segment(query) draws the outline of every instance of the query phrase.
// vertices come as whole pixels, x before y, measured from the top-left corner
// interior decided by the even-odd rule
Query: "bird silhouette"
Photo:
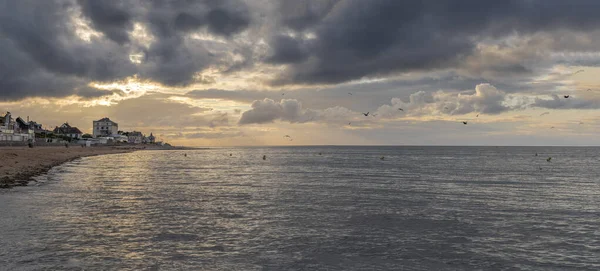
[[[398,108],[398,110],[403,111],[405,111],[401,108]]]
[[[266,155],[263,155],[262,159],[265,160],[266,160]]]
[[[465,125],[467,125],[469,123],[466,121],[461,122]]]
[[[569,95],[564,95],[564,98],[569,98],[571,96]]]
[[[540,115],[540,116],[547,115],[551,113],[549,112],[545,112],[541,114]]]
[[[538,155],[538,153],[535,153],[536,158]]]
[[[477,114],[476,117],[479,117],[479,114]]]
[[[348,125],[351,125],[351,122],[349,122]]]
[[[547,162],[551,162],[552,157],[548,157],[546,160]]]
[[[384,160],[386,158],[383,156],[379,158],[381,159],[379,160]]]
[[[369,113],[371,112],[366,112],[368,113],[361,113],[365,116],[369,116]]]
[[[184,153],[184,157],[187,157],[187,153]]]
[[[551,129],[554,129],[556,127],[552,126]]]
[[[348,94],[350,95],[354,95],[353,94],[349,92]]]
[[[287,135],[283,136],[287,138],[291,138],[291,136]]]

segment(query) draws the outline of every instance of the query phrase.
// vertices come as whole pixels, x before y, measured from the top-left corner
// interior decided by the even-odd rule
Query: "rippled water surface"
[[[241,148],[186,151],[148,151],[86,158],[55,168],[41,182],[28,187],[0,191],[0,269],[13,270],[393,270],[600,270],[600,148],[436,147],[276,147],[270,148]]]

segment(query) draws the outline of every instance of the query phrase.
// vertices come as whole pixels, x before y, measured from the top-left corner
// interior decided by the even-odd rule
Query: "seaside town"
[[[83,147],[88,147],[96,145],[116,145],[139,144],[149,144],[161,146],[169,146],[169,144],[161,141],[157,141],[155,136],[151,133],[147,136],[139,131],[123,131],[119,130],[119,124],[106,117],[100,119],[92,122],[92,134],[85,134],[77,127],[72,126],[67,122],[50,130],[43,127],[42,124],[29,119],[29,116],[24,119],[18,116],[15,119],[10,112],[0,115],[0,145],[23,145],[27,144],[31,147],[35,145],[62,145],[69,144],[80,145]]]

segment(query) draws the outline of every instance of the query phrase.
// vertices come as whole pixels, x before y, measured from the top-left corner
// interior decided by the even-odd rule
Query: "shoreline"
[[[23,147],[0,147],[0,189],[8,189],[17,186],[27,186],[30,181],[35,181],[33,178],[44,174],[54,167],[83,157],[134,152],[140,150],[145,150],[141,147],[119,146],[107,147],[91,147],[87,148],[75,147],[64,148],[66,147],[51,146],[53,147],[37,147],[33,148]]]

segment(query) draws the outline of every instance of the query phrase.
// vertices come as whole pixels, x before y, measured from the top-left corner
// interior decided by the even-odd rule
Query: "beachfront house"
[[[146,140],[147,138],[147,143],[154,144],[156,139],[154,135],[153,137],[153,135],[151,132],[150,136],[147,137]]]
[[[0,116],[0,141],[17,141],[31,142],[35,141],[35,137],[34,130],[29,129],[29,125],[25,125],[21,118],[17,118],[17,121],[13,120],[12,115],[9,111],[4,116]]]
[[[68,122],[60,126],[61,127],[56,127],[53,132],[54,134],[68,137],[72,139],[81,139],[83,134],[77,127],[73,127],[68,124]]]
[[[107,117],[106,117],[96,121],[93,121],[93,136],[96,137],[106,137],[116,135],[118,134],[118,123],[115,122],[111,120]]]
[[[129,143],[135,144],[139,144],[143,143],[144,136],[141,132],[135,131],[131,132],[129,132],[128,135]]]

